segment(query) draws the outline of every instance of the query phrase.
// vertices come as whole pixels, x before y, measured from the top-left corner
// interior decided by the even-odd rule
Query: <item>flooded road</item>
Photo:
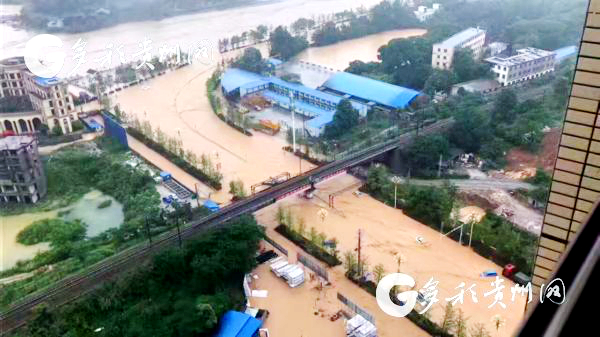
[[[305,220],[307,233],[313,226],[318,232],[324,232],[328,239],[335,238],[339,241],[337,248],[342,256],[345,252],[354,250],[357,246],[358,230],[362,231],[361,237],[362,255],[366,257],[370,270],[379,263],[383,265],[387,274],[399,270],[413,277],[416,282],[415,290],[423,288],[430,278],[440,282],[436,288],[439,292],[436,297],[439,301],[433,305],[429,311],[433,320],[439,323],[442,319],[445,299],[455,297],[461,290],[456,288],[463,281],[465,293],[464,302],[455,304],[455,309],[461,309],[469,319],[467,324],[471,327],[478,323],[484,324],[487,330],[495,336],[509,337],[514,335],[524,317],[524,309],[526,297],[518,295],[512,301],[510,288],[514,286],[513,282],[502,277],[504,310],[498,303],[488,308],[494,301],[494,295],[483,295],[494,289],[491,283],[495,278],[482,278],[479,274],[486,270],[493,269],[501,275],[502,268],[494,263],[482,257],[469,248],[443,236],[437,231],[407,216],[400,210],[387,206],[365,194],[358,196],[354,194],[361,182],[353,176],[344,175],[319,184],[314,199],[308,200],[299,196],[293,196],[254,213],[259,223],[267,226],[269,233],[276,225],[276,215],[279,205],[291,209],[294,219],[301,217]],[[496,313],[506,320],[506,324],[496,332],[491,320]],[[346,295],[357,298],[366,292],[355,285],[354,290],[348,289]],[[478,302],[474,303],[467,289],[474,284]],[[328,196],[333,193],[338,193],[334,200],[335,208],[328,208]],[[378,319],[378,329],[384,331],[390,328]],[[323,221],[319,214],[320,209],[326,209],[327,215]],[[337,267],[329,273],[343,273],[342,267]],[[402,257],[400,268],[397,263],[398,256]],[[397,334],[386,334],[391,337]],[[416,240],[422,238],[421,242]]]
[[[76,72],[81,74],[91,68],[98,69],[101,62],[95,61],[104,55],[107,44],[112,43],[115,47],[121,45],[126,56],[134,54],[140,50],[139,44],[146,38],[152,40],[153,55],[158,55],[158,47],[163,45],[178,46],[185,50],[193,43],[209,43],[217,54],[216,47],[218,39],[240,34],[263,24],[273,28],[279,25],[288,25],[299,18],[316,18],[321,15],[334,13],[363,6],[370,7],[380,2],[380,0],[284,0],[286,1],[197,13],[173,17],[158,21],[146,21],[126,23],[112,27],[89,32],[73,34],[56,34],[63,42],[63,49],[67,54],[63,71],[59,76],[64,76],[75,67],[74,54],[71,48],[80,38],[87,43],[85,50],[85,62]],[[0,26],[2,37],[0,48],[0,58],[23,55],[26,41],[39,33],[38,32],[16,29],[4,24]],[[20,6],[1,5],[0,13],[13,14],[20,12]],[[118,60],[115,52],[114,61],[116,67]]]

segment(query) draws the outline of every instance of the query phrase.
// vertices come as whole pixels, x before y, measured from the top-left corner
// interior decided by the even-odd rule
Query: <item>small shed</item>
[[[235,311],[228,311],[221,318],[218,331],[215,337],[250,337],[257,336],[257,333],[262,324],[261,321],[247,314]]]
[[[160,177],[161,177],[163,181],[167,181],[171,179],[172,177],[170,173],[168,172],[162,171],[164,172],[160,172]]]
[[[203,204],[204,207],[208,209],[212,212],[215,212],[220,210],[219,205],[213,201],[209,199],[207,199]]]

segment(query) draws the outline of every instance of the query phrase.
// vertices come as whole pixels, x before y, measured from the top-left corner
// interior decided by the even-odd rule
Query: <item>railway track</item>
[[[16,302],[4,312],[0,313],[0,334],[4,335],[14,329],[23,325],[31,315],[34,307],[42,303],[58,306],[69,302],[91,291],[103,283],[122,273],[133,269],[145,261],[150,256],[166,248],[178,245],[178,235],[176,231],[170,231],[154,238],[152,244],[142,243],[120,252],[74,275],[69,276],[49,287],[31,294]],[[343,171],[366,161],[372,160],[384,153],[399,147],[409,145],[415,135],[414,131],[402,135],[395,139],[348,154],[343,158],[313,169],[245,199],[226,206],[217,212],[190,223],[181,229],[181,240],[187,240],[208,230],[222,226],[228,221],[240,215],[252,212],[269,205],[278,200]],[[422,134],[430,134],[443,131],[449,128],[454,121],[450,119],[444,119],[421,129]]]

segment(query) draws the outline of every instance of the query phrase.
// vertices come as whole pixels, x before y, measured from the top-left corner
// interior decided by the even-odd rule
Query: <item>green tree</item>
[[[472,50],[468,48],[461,48],[454,51],[452,68],[456,76],[458,82],[464,82],[490,76],[489,65],[479,62],[474,59]]]
[[[439,162],[440,154],[443,159],[448,157],[450,145],[446,137],[436,134],[418,137],[411,146],[408,151],[410,166],[416,171],[420,171],[436,167]]]
[[[262,73],[267,70],[267,65],[261,54],[259,50],[253,47],[250,47],[245,49],[242,56],[237,60],[233,64],[234,67],[240,68],[251,72],[258,73]]]
[[[516,112],[515,110],[518,104],[518,99],[516,94],[514,90],[509,88],[503,90],[496,96],[492,110],[491,121],[492,119],[492,125],[497,125],[497,122],[513,122],[516,116]]]
[[[429,95],[433,95],[437,92],[442,92],[448,94],[452,85],[457,82],[456,77],[452,71],[444,70],[434,69],[429,76],[425,82],[423,91]]]
[[[450,333],[456,326],[456,313],[451,303],[447,303],[445,307],[444,308],[444,313],[442,321],[441,328],[444,333]]]
[[[432,70],[431,65],[432,45],[427,39],[420,38],[405,38],[392,40],[386,45],[379,48],[379,57],[381,61],[382,71],[387,74],[391,74],[393,83],[402,86],[418,89],[424,88],[425,82]]]
[[[324,133],[324,137],[328,139],[336,138],[347,132],[355,126],[359,124],[360,115],[358,111],[354,109],[350,101],[346,99],[342,99],[337,106],[332,122],[326,125]]]
[[[468,319],[464,316],[464,312],[460,309],[456,310],[458,312],[455,319],[455,331],[454,335],[457,337],[467,337],[468,330],[467,325],[467,323]]]
[[[284,60],[288,60],[289,59],[308,47],[308,41],[303,37],[295,37],[290,34],[287,29],[279,25],[270,35],[270,55],[273,56],[279,57]]]
[[[470,337],[491,337],[490,333],[486,330],[484,325],[480,323],[476,323],[473,327],[469,329],[469,333]]]
[[[386,272],[385,271],[383,264],[379,263],[381,264],[377,264],[373,269],[373,272],[377,285],[379,282],[384,276]]]

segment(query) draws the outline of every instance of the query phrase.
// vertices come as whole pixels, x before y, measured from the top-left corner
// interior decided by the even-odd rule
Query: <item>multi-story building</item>
[[[32,136],[9,136],[0,139],[0,203],[35,203],[41,199],[47,193],[47,184],[41,161],[39,157],[36,138]]]
[[[14,57],[0,61],[0,83],[2,87],[0,91],[0,99],[5,99],[1,104],[10,104],[7,100],[15,101],[15,97],[22,97],[26,101],[30,101],[31,105],[25,109],[9,109],[0,106],[0,132],[9,131],[19,134],[37,132],[43,123],[51,129],[56,126],[60,127],[62,133],[68,133],[72,131],[71,122],[78,118],[72,98],[68,92],[66,83],[55,78],[48,79],[37,77],[27,70],[23,57]]]
[[[432,4],[432,8],[429,8],[425,6],[418,6],[417,10],[413,12],[415,16],[419,21],[424,22],[431,18],[437,11],[441,9],[441,5],[437,3],[433,3],[435,4]]]
[[[538,77],[550,72],[554,71],[555,61],[555,53],[553,52],[529,47],[517,50],[517,54],[509,57],[504,57],[496,56],[488,58],[485,61],[493,65],[491,70],[496,74],[496,80],[504,86],[515,84],[519,82],[530,80]]]
[[[74,107],[74,103],[72,98],[68,92],[66,83],[56,78],[43,78],[35,76],[29,72],[25,72],[25,84],[32,104],[35,110],[41,113],[44,122],[51,130],[57,126],[60,127],[63,133],[68,133],[72,132],[72,127],[71,123],[78,118],[77,113]]]
[[[15,96],[26,96],[27,94],[24,83],[23,72],[27,69],[23,57],[13,57],[0,61],[0,97]]]
[[[439,69],[451,69],[455,50],[461,48],[468,48],[472,50],[474,58],[478,58],[481,56],[485,42],[486,35],[486,31],[478,28],[468,28],[454,35],[442,42],[433,45],[432,56],[432,67]]]

